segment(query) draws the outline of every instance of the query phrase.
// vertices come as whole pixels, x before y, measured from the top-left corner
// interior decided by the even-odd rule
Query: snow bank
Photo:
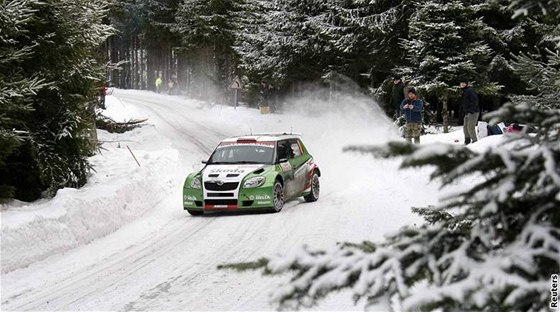
[[[1,218],[2,225],[1,232],[1,272],[9,272],[85,244],[113,232],[154,208],[161,200],[173,192],[173,187],[168,181],[171,172],[177,172],[178,151],[168,148],[169,144],[165,144],[153,126],[147,125],[123,134],[111,134],[104,131],[98,131],[99,140],[103,142],[101,153],[89,158],[95,169],[86,185],[82,189],[62,188],[53,199],[44,199],[32,203],[14,202],[2,205]],[[108,107],[119,107],[116,98],[107,96]],[[110,117],[120,121],[119,113],[130,114],[128,110],[116,110]],[[140,163],[139,167],[126,146],[132,150]],[[168,149],[158,149],[163,145]]]

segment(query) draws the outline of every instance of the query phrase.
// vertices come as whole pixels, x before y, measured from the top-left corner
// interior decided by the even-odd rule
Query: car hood
[[[264,167],[269,166],[262,164],[220,164],[218,165],[207,165],[202,171],[202,175],[203,181],[218,180],[225,182],[241,181],[244,177],[253,172]]]

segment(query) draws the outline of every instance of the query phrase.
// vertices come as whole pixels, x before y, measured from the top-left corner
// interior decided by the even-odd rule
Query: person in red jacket
[[[103,82],[100,92],[100,105],[99,105],[101,109],[106,109],[105,102],[105,98],[107,93],[107,89],[106,84],[107,83]]]

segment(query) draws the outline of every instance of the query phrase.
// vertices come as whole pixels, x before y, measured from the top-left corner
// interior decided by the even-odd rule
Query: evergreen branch
[[[264,269],[264,271],[267,275],[269,272],[266,268],[269,262],[270,261],[266,258],[261,258],[256,261],[252,262],[231,263],[219,265],[216,267],[219,269],[233,269],[241,272],[251,270]]]

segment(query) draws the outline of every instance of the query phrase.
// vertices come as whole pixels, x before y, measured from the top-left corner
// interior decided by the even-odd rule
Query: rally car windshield
[[[231,145],[218,147],[209,160],[207,164],[272,164],[273,160],[274,148],[269,146],[249,145]]]

